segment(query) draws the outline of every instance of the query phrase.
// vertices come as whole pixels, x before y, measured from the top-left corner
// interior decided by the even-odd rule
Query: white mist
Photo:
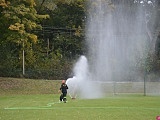
[[[146,32],[145,21],[144,15],[143,6],[139,6],[136,11],[135,9],[134,12],[136,13],[132,14],[130,12],[130,7],[126,7],[125,4],[120,4],[122,3],[117,4],[113,9],[108,3],[103,1],[104,0],[92,0],[91,4],[90,4],[89,8],[94,11],[89,14],[86,33],[87,33],[87,40],[89,47],[89,54],[91,58],[90,60],[91,64],[92,75],[98,80],[96,81],[117,81],[115,82],[124,81],[129,81],[132,79],[136,80],[136,77],[139,77],[137,69],[139,64],[142,64],[139,62],[144,61],[148,44]],[[98,4],[94,5],[94,3],[95,2]]]
[[[92,79],[90,75],[90,72],[88,66],[88,61],[86,57],[85,56],[81,56],[75,65],[73,69],[74,76],[72,77],[74,78],[68,78],[66,84],[67,82],[68,88],[69,86],[68,92],[71,98],[76,98],[78,96],[80,98],[90,99],[94,98],[98,98],[102,97],[102,92],[100,90],[99,86],[92,81],[91,79]]]
[[[121,3],[120,2],[116,5],[111,5],[109,1],[105,0],[91,0],[87,2],[89,12],[87,16],[86,31],[86,39],[88,46],[89,52],[88,50],[89,67],[88,62],[85,56],[81,56],[81,57],[76,64],[74,68],[74,73],[76,80],[73,80],[78,84],[77,89],[79,96],[83,98],[97,98],[101,97],[105,94],[107,88],[101,89],[103,84],[99,83],[113,83],[113,88],[112,92],[114,92],[114,83],[118,82],[127,81],[135,82],[136,81],[143,81],[144,76],[143,72],[144,68],[144,62],[150,48],[150,40],[147,34],[146,25],[145,11],[142,5],[138,5],[134,7],[134,10],[131,10],[131,6],[126,6],[125,2]]]

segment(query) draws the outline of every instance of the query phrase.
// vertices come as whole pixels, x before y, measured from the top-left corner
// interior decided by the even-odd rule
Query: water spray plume
[[[69,88],[68,92],[71,98],[76,98],[78,94],[78,97],[83,98],[99,98],[101,95],[101,93],[98,87],[95,83],[92,82],[88,66],[88,61],[86,57],[85,56],[81,56],[75,65],[73,69],[74,74],[73,78],[69,78],[68,77],[67,82],[66,82],[69,87]]]
[[[76,85],[76,90],[77,94],[84,98],[91,98],[102,97],[106,92],[106,88],[105,88],[101,89],[103,84],[98,83],[112,83],[113,89],[112,91],[115,92],[117,90],[114,88],[115,84],[114,83],[125,81],[130,81],[134,82],[143,80],[144,76],[144,72],[140,72],[144,69],[145,64],[143,64],[148,53],[150,49],[150,39],[147,33],[146,28],[146,16],[144,6],[140,4],[133,3],[132,6],[126,6],[125,2],[119,2],[115,5],[113,5],[109,2],[102,0],[90,0],[88,6],[88,10],[89,12],[87,16],[86,31],[86,39],[88,46],[89,52],[88,50],[89,65],[86,57],[82,55],[77,62],[74,68],[74,77],[67,80],[70,85],[72,80]],[[107,88],[111,88],[108,84]],[[131,9],[131,7],[135,8],[137,9]],[[132,86],[135,90],[137,89]]]

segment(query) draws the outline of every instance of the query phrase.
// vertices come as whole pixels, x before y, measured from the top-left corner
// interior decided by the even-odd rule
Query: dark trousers
[[[67,93],[62,93],[60,96],[60,101],[63,101],[61,100],[66,101],[66,97]]]

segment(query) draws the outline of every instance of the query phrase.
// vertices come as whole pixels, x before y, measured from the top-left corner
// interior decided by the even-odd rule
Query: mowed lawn
[[[13,94],[10,89],[10,91],[5,94],[1,94],[0,97],[0,120],[156,120],[156,116],[160,115],[160,96],[153,96],[131,95],[120,95],[106,96],[105,98],[97,99],[78,99],[78,98],[73,100],[68,97],[67,95],[68,101],[67,103],[59,103],[59,94],[53,92],[53,94],[49,93],[45,93],[40,94],[37,92],[30,94],[29,93],[25,94]]]
[[[47,95],[21,95],[1,96],[0,99],[0,120],[64,120],[62,119],[69,120],[155,120],[156,116],[160,115],[160,97],[152,96],[141,96],[137,95],[127,96],[116,96],[108,97],[101,99],[77,99],[73,100],[69,98],[67,103],[59,103],[58,99],[60,95],[55,95],[49,94]]]

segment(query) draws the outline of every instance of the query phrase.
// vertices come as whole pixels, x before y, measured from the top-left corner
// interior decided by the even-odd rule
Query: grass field
[[[27,94],[17,91],[24,91],[23,89],[27,89],[29,88],[24,88],[22,89],[20,86],[13,89],[12,85],[10,83],[10,88],[4,90],[4,88],[0,91],[4,93],[0,95],[0,120],[64,120],[119,120],[156,120],[156,116],[160,115],[160,96],[154,96],[130,95],[120,95],[106,96],[105,98],[97,99],[77,99],[73,100],[68,97],[68,102],[66,103],[59,103],[59,94],[55,93],[52,94],[48,93],[41,93],[40,88],[37,87],[37,89],[31,89],[36,91],[34,92],[32,91],[29,95],[29,90],[28,90]],[[31,81],[34,82],[35,86],[40,85],[42,81],[33,81],[35,80]],[[57,88],[55,88],[49,91],[51,91],[57,89],[58,89],[58,85],[59,83],[51,81],[53,85],[56,84]],[[3,78],[3,85],[7,85],[5,84],[4,83],[4,78]],[[9,81],[7,78],[7,82]],[[0,82],[1,85],[2,83],[2,82]],[[50,81],[45,81],[48,82]],[[22,83],[17,83],[20,84]],[[34,86],[33,84],[32,87]],[[18,92],[17,94],[15,93]],[[2,89],[2,85],[1,86]]]
[[[152,96],[141,96],[137,95],[123,96],[112,96],[101,99],[86,99],[84,100],[80,99],[72,100],[68,98],[68,102],[66,103],[59,103],[58,99],[60,95],[55,95],[50,94],[46,95],[21,95],[5,96],[1,96],[0,99],[0,120],[64,120],[62,119],[69,120],[155,120],[156,116],[160,115],[160,97]]]

